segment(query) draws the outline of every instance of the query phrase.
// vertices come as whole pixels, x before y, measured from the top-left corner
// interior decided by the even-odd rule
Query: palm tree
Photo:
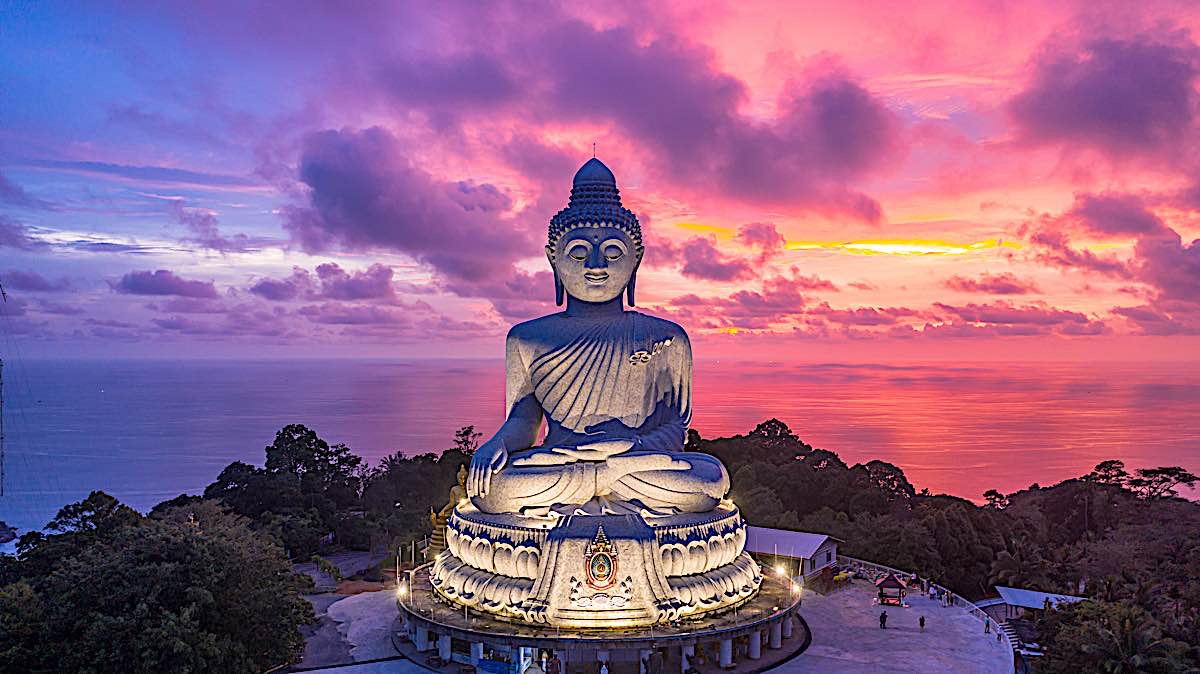
[[[1004,550],[997,554],[990,571],[989,582],[994,585],[1005,585],[1024,588],[1045,588],[1051,585],[1047,577],[1045,561],[1041,557],[1036,548],[1029,545],[1027,541],[1015,541],[1010,550]]]
[[[1106,623],[1096,633],[1096,642],[1081,645],[1081,650],[1094,658],[1101,671],[1111,674],[1132,674],[1150,671],[1169,671],[1173,665],[1174,640],[1163,638],[1161,631],[1151,617],[1141,612],[1136,612],[1130,607],[1122,606],[1120,610],[1109,615]]]

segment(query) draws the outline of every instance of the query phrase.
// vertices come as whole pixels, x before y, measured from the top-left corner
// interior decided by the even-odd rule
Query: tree
[[[1136,470],[1137,476],[1128,480],[1128,486],[1147,500],[1178,496],[1175,488],[1181,485],[1191,488],[1200,480],[1200,476],[1195,475],[1177,466]]]
[[[988,506],[1000,510],[1005,508],[1009,504],[1007,497],[1002,493],[995,489],[988,489],[983,495]]]
[[[299,594],[310,586],[306,578],[294,573],[280,549],[251,532],[244,519],[233,516],[213,502],[163,510],[154,518],[128,517],[108,521],[112,526],[91,528],[69,527],[64,532],[46,536],[27,551],[44,560],[42,548],[70,538],[78,545],[76,554],[55,557],[48,572],[20,560],[20,580],[0,588],[0,671],[226,672],[231,671],[261,671],[296,661],[305,643],[298,627],[312,620],[312,606]],[[115,499],[96,492],[88,500],[64,509],[73,514],[91,511],[95,503],[115,503]]]
[[[799,442],[799,438],[795,435],[785,423],[775,418],[772,418],[757,425],[755,429],[749,434],[750,438],[759,440],[770,446],[780,446]]]
[[[468,425],[460,428],[455,434],[454,449],[461,451],[464,455],[471,456],[478,447],[482,433],[475,432],[475,425]]]
[[[1129,477],[1129,473],[1125,469],[1124,462],[1119,460],[1106,460],[1097,464],[1092,471],[1084,478],[1090,481],[1098,483],[1119,486],[1124,485]]]
[[[1038,622],[1039,641],[1046,655],[1038,659],[1036,671],[1051,674],[1074,674],[1081,671],[1115,674],[1154,674],[1188,670],[1188,652],[1184,644],[1164,636],[1158,623],[1143,609],[1126,604],[1094,600],[1072,604],[1051,610]]]
[[[335,482],[345,482],[357,479],[363,461],[344,444],[330,445],[309,428],[299,424],[291,424],[278,431],[274,442],[266,448],[266,468],[268,472],[293,475],[305,483],[325,486]]]
[[[116,499],[101,491],[93,491],[83,501],[65,506],[59,510],[55,518],[47,524],[46,529],[61,533],[102,533],[108,530],[116,529],[136,521],[140,518],[136,511],[122,504]]]
[[[914,497],[916,492],[912,484],[908,480],[900,468],[892,464],[879,460],[873,460],[865,464],[856,465],[853,470],[863,470],[872,484],[873,484],[885,494],[889,502],[899,499],[908,500]]]

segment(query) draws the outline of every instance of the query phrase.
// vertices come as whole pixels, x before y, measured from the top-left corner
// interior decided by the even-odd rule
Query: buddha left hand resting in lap
[[[691,347],[685,331],[675,323],[623,309],[623,296],[633,305],[635,277],[644,250],[636,217],[620,205],[613,175],[603,164],[593,158],[576,174],[570,205],[552,219],[547,255],[554,272],[558,304],[566,300],[566,310],[513,326],[506,343],[506,420],[496,434],[475,451],[467,481],[467,492],[474,505],[484,512],[545,513],[703,512],[713,509],[728,490],[729,476],[720,462],[709,455],[682,450],[691,412]],[[534,446],[544,416],[548,430],[541,444]]]

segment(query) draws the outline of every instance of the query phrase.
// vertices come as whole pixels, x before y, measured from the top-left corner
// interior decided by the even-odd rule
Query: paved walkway
[[[346,596],[334,594],[315,595],[307,597],[314,605],[319,621],[316,627],[308,633],[304,657],[298,668],[324,667],[398,656],[391,638],[398,615],[395,590],[389,589]],[[346,670],[358,672],[362,671],[399,672],[428,671],[404,661],[361,665],[364,669]]]
[[[911,608],[887,607],[888,629],[880,630],[878,620],[881,607],[872,603],[875,591],[865,580],[856,580],[854,584],[825,595],[804,591],[801,612],[813,633],[813,642],[805,652],[793,660],[771,671],[780,674],[796,672],[820,672],[827,674],[870,672],[906,672],[972,674],[1004,674],[1011,671],[1011,650],[992,635],[983,635],[983,624],[959,608],[944,608],[935,600],[917,596],[907,597]],[[918,620],[922,614],[927,618],[925,632],[919,631]]]

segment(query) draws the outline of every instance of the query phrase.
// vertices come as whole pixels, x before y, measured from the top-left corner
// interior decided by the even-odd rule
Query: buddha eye
[[[605,257],[610,261],[615,261],[619,259],[624,255],[624,251],[619,247],[614,245],[610,245],[604,248]]]
[[[582,261],[586,259],[587,255],[587,250],[585,246],[581,245],[575,245],[569,249],[568,255],[572,258],[578,261]]]

